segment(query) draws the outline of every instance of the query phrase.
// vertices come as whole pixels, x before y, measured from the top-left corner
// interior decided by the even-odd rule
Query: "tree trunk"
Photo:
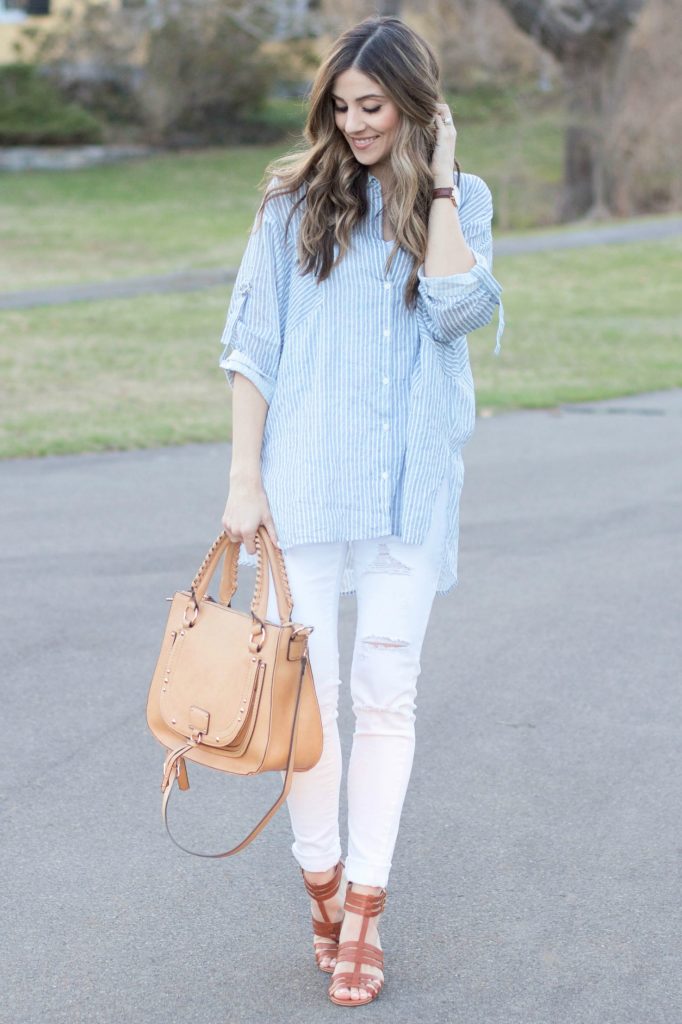
[[[562,68],[566,97],[567,120],[564,141],[564,187],[559,214],[561,220],[565,221],[584,216],[594,219],[605,219],[611,215],[610,205],[611,183],[613,175],[609,175],[608,135],[617,95],[615,88],[618,66],[626,48],[626,37],[622,37],[600,51],[575,53],[565,58]]]
[[[610,215],[609,202],[615,175],[608,165],[608,136],[617,96],[615,86],[619,65],[627,44],[628,36],[646,0],[499,0],[519,27],[555,56],[561,65],[566,93],[566,127],[564,145],[564,187],[559,215],[563,221],[579,217],[604,218]]]

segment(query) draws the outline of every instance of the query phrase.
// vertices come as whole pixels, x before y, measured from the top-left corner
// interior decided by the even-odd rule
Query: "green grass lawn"
[[[211,288],[199,292],[5,311],[0,314],[0,456],[35,455],[230,439],[230,392],[223,371],[217,366],[229,288]],[[469,335],[479,408],[541,407],[682,385],[677,271],[682,253],[682,239],[645,243],[603,246],[497,258],[493,272],[501,283],[507,324],[499,358],[492,354],[497,321]]]
[[[269,160],[290,148],[295,136],[291,133],[287,141],[272,147],[244,146],[159,154],[149,158],[70,172],[34,171],[24,174],[3,174],[0,183],[0,289],[7,291],[173,272],[193,268],[234,266],[238,262],[259,198],[257,185]],[[452,98],[458,125],[457,156],[463,170],[484,177],[495,194],[495,230],[521,229],[552,223],[562,164],[562,115],[555,101],[525,93],[508,96],[499,109],[490,99]]]

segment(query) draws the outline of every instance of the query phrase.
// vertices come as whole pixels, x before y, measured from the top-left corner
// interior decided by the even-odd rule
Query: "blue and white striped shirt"
[[[396,534],[406,543],[422,543],[428,531],[435,499],[444,474],[449,480],[448,525],[436,593],[445,594],[457,583],[459,501],[463,480],[462,447],[474,429],[475,401],[466,334],[489,323],[499,304],[496,352],[505,326],[500,285],[492,274],[492,196],[486,183],[477,175],[461,173],[459,215],[465,238],[477,261],[467,272],[441,277],[426,277],[420,266],[417,308],[406,307],[403,290],[411,268],[411,257],[398,247],[390,272],[384,266],[394,243],[383,240],[381,183],[371,173],[367,178],[368,215],[353,233],[350,249],[325,281],[319,283],[313,274],[300,274],[295,242],[302,211],[295,212],[285,239],[284,227],[294,197],[278,197],[267,202],[261,227],[251,233],[238,272],[221,340],[224,349],[219,363],[233,388],[235,370],[252,380],[269,403],[261,454],[262,480],[282,549],[301,543],[351,540]],[[356,592],[349,547],[340,593]],[[255,565],[255,558],[241,545],[239,563]]]

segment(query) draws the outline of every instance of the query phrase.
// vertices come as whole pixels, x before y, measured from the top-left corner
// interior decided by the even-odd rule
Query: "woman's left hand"
[[[457,133],[448,104],[440,103],[437,106],[437,113],[434,119],[437,127],[437,138],[431,162],[431,170],[433,174],[435,187],[452,184],[453,178],[456,140]]]

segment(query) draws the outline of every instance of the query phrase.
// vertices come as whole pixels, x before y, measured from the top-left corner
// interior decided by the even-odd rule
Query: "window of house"
[[[50,4],[51,0],[0,0],[0,22],[7,22],[20,21],[29,16],[45,16],[50,14]]]

